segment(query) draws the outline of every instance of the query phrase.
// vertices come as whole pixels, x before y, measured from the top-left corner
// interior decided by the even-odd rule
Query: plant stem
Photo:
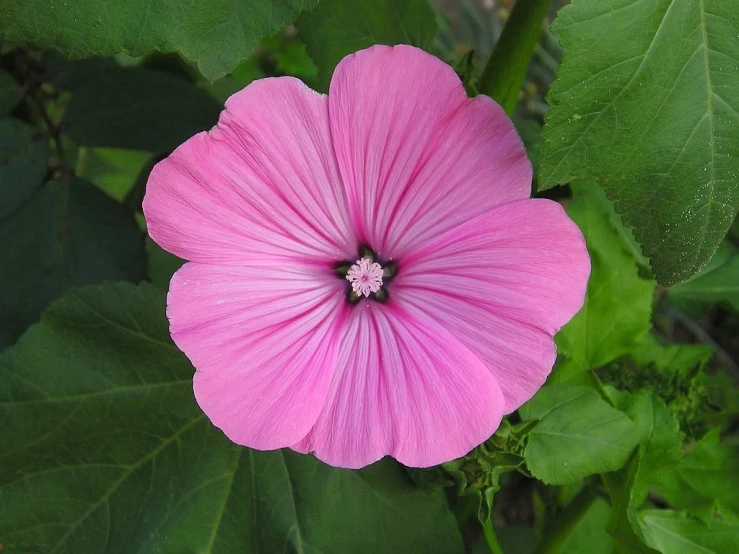
[[[503,31],[486,65],[479,83],[479,90],[483,93],[489,95],[503,107],[508,115],[512,115],[526,74],[531,57],[538,42],[541,27],[550,5],[551,0],[517,0]]]
[[[40,74],[40,70],[36,68],[36,62],[28,51],[24,50],[19,54],[20,58],[19,66],[22,78],[26,101],[31,112],[38,115],[41,119],[58,158],[58,167],[54,168],[59,170],[64,181],[68,180],[72,173],[71,169],[68,164],[59,126],[52,120],[47,111],[42,90],[43,83]]]
[[[489,517],[483,525],[483,530],[485,538],[491,553],[494,554],[504,554],[499,544],[494,530],[490,519]]]
[[[541,542],[536,550],[536,554],[560,554],[566,541],[574,530],[577,524],[593,503],[600,495],[594,487],[586,485],[582,489],[565,508],[560,515],[546,526]]]

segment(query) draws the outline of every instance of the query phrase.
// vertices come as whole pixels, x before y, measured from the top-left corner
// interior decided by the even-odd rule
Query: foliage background
[[[497,1],[389,0],[109,1],[6,0],[0,8],[0,525],[0,548],[7,553],[457,552],[556,553],[727,553],[739,551],[739,393],[739,227],[735,221],[739,199],[739,14],[722,0],[577,0],[567,7],[539,0]],[[471,94],[488,93],[509,108],[536,169],[537,194],[561,201],[585,235],[594,267],[584,308],[556,337],[560,355],[550,380],[536,397],[507,419],[491,439],[464,458],[427,470],[409,470],[388,459],[360,471],[338,470],[289,451],[262,453],[234,446],[209,424],[192,399],[190,362],[170,343],[163,298],[171,275],[181,263],[147,239],[140,207],[146,179],[153,164],[191,135],[214,124],[224,99],[256,78],[291,74],[324,91],[335,64],[346,54],[374,43],[412,43],[454,64]]]

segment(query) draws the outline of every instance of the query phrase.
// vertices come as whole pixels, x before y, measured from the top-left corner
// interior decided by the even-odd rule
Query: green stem
[[[494,554],[504,554],[497,540],[497,538],[490,519],[488,518],[486,522],[483,525],[483,529],[484,535],[491,553]]]
[[[585,485],[582,489],[567,506],[558,517],[549,523],[546,527],[541,541],[536,551],[536,554],[560,554],[566,541],[572,533],[579,522],[595,500],[600,496],[599,492],[593,487]]]
[[[508,115],[513,114],[531,57],[538,42],[541,27],[550,5],[551,0],[517,0],[508,20],[479,81],[479,90],[483,93],[489,95],[503,107]]]

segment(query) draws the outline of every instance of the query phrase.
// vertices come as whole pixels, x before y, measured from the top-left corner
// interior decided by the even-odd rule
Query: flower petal
[[[286,267],[258,266],[218,266],[188,263],[173,276],[168,297],[168,314],[172,336],[178,347],[185,352],[197,369],[194,379],[195,396],[204,413],[235,443],[259,449],[273,449],[291,445],[303,438],[313,425],[324,405],[335,369],[339,343],[347,310],[342,283],[329,273],[317,271],[315,267],[295,265]]]
[[[356,253],[356,241],[350,220],[344,187],[339,176],[330,136],[326,98],[309,89],[298,80],[286,77],[258,80],[229,98],[218,124],[209,132],[195,135],[154,167],[149,179],[143,206],[150,236],[163,248],[187,260],[208,263],[241,263],[245,253],[286,257],[345,259]]]
[[[353,468],[363,467],[388,454],[407,466],[427,467],[462,456],[489,437],[499,425],[503,407],[502,394],[491,373],[477,357],[448,333],[426,318],[411,317],[396,303],[381,305],[366,301],[351,311],[340,350],[337,371],[325,408],[309,435],[293,448],[303,452],[313,451],[318,458],[334,466]]]
[[[404,259],[392,284],[394,297],[436,321],[479,356],[493,372],[505,396],[505,413],[512,412],[533,395],[546,379],[555,360],[556,350],[552,337],[583,305],[590,264],[582,233],[556,202],[542,199],[520,201],[497,207],[431,241],[416,253]]]
[[[469,100],[460,81],[450,66],[417,48],[401,45],[396,47],[375,46],[344,58],[336,69],[330,86],[329,111],[332,134],[342,176],[346,185],[359,236],[384,258],[398,258],[446,230],[499,204],[529,197],[532,169],[516,131],[501,107],[484,95]]]

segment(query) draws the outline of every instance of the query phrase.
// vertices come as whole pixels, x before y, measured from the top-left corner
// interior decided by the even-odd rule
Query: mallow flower
[[[335,70],[327,97],[291,77],[259,79],[228,99],[217,126],[188,140],[152,169],[143,205],[150,236],[164,249],[188,261],[171,279],[167,311],[173,340],[195,365],[194,395],[203,412],[235,443],[262,450],[288,447],[338,467],[359,468],[388,455],[409,466],[426,467],[462,456],[493,434],[503,417],[531,397],[544,382],[557,356],[553,335],[582,307],[590,266],[583,236],[556,201],[529,198],[533,172],[519,137],[502,109],[488,97],[468,98],[454,70],[440,60],[412,46],[375,46],[345,57]]]

